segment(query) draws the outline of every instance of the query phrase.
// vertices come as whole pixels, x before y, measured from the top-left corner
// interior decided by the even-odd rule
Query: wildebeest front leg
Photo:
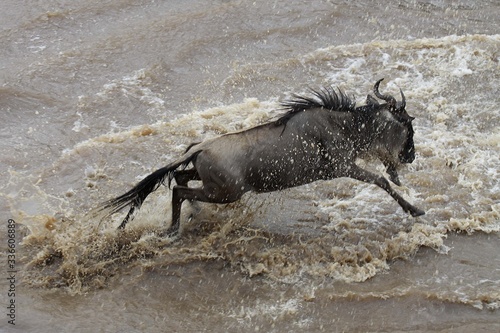
[[[389,176],[389,179],[395,184],[399,186],[401,186],[401,182],[400,182],[396,167],[392,164],[388,164],[386,170]]]
[[[414,217],[420,216],[425,214],[424,211],[414,206],[409,203],[395,191],[392,188],[389,183],[384,177],[376,175],[370,172],[360,168],[354,165],[349,172],[349,177],[362,181],[374,184],[380,187],[390,194],[394,200],[396,200],[405,212],[410,213]]]
[[[401,186],[401,181],[400,183],[399,177],[396,166],[391,160],[391,159],[386,157],[382,157],[382,161],[385,167],[386,167],[386,171],[389,176],[390,181],[394,183],[396,185]]]

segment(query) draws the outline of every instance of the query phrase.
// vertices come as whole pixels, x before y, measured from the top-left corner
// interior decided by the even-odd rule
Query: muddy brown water
[[[3,217],[1,298],[4,310],[0,330],[34,332],[190,332],[213,331],[244,332],[387,332],[496,332],[500,330],[500,260],[497,255],[500,244],[500,120],[498,87],[500,83],[500,4],[496,1],[387,1],[381,5],[370,1],[119,1],[54,1],[34,2],[5,0],[0,15],[0,81],[1,164],[0,209]],[[147,174],[171,161],[190,143],[263,123],[279,115],[279,102],[291,94],[326,85],[340,87],[362,104],[374,81],[385,76],[383,90],[397,95],[400,86],[406,94],[409,113],[415,117],[417,160],[399,171],[403,186],[396,188],[411,202],[427,211],[425,217],[409,218],[390,197],[374,186],[346,179],[319,182],[281,192],[260,195],[248,194],[238,203],[227,205],[198,204],[184,207],[182,237],[176,241],[159,238],[153,232],[169,224],[170,192],[164,187],[151,196],[123,234],[115,231],[121,216],[101,222],[85,214],[97,204],[127,190]],[[8,237],[8,219],[16,220],[15,296],[9,296]],[[15,299],[15,327],[9,323],[7,304]],[[385,172],[377,161],[359,161],[378,173]]]

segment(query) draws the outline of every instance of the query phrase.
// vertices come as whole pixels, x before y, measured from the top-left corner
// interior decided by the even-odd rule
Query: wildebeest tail
[[[158,189],[161,184],[168,180],[169,185],[175,174],[175,171],[180,168],[184,169],[190,162],[194,161],[196,157],[201,151],[197,151],[193,153],[186,154],[178,160],[166,166],[155,171],[143,179],[134,187],[123,195],[105,202],[98,207],[98,211],[105,211],[105,217],[108,217],[128,206],[130,206],[130,210],[125,218],[122,222],[119,228],[124,228],[129,219],[136,209],[139,209],[148,195]]]

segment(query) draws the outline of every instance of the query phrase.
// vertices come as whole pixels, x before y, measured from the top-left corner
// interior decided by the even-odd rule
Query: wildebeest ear
[[[369,94],[367,95],[366,104],[369,105],[373,105],[378,106],[379,104],[379,103],[374,97]]]

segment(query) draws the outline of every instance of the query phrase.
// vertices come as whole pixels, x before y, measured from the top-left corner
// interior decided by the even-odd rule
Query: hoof
[[[410,213],[413,217],[417,217],[420,216],[425,215],[425,211],[418,209],[414,209],[416,210],[412,210]]]

